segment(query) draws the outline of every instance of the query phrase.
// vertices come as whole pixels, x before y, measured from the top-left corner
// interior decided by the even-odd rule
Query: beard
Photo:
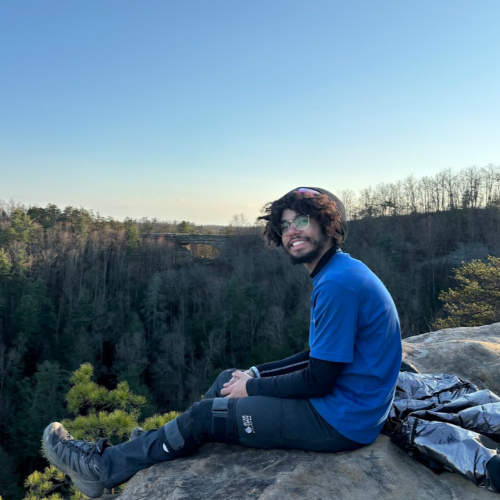
[[[303,264],[311,263],[319,257],[324,251],[327,241],[327,239],[323,234],[321,239],[312,239],[308,237],[300,238],[309,242],[312,247],[309,251],[297,256],[291,254],[288,248],[284,246],[284,249],[290,258],[292,265]]]

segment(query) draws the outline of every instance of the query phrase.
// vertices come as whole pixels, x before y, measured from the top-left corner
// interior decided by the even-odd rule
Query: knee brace
[[[170,422],[164,426],[165,430],[165,437],[172,447],[189,448],[198,447],[208,442],[237,443],[237,434],[235,420],[235,414],[234,407],[237,400],[226,398],[215,398],[213,399],[205,399],[195,404],[187,411],[176,419],[176,425]]]
[[[212,436],[214,441],[230,444],[237,442],[237,435],[235,421],[235,415],[234,406],[237,400],[228,398],[214,398],[211,410],[212,416]]]
[[[178,451],[184,448],[186,443],[179,429],[177,418],[172,420],[163,426],[164,435],[166,442],[164,446],[165,447],[166,444],[167,450],[164,451]]]

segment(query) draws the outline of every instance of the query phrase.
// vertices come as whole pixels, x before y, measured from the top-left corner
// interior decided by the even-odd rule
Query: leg
[[[100,481],[105,487],[110,488],[116,487],[131,478],[138,471],[158,463],[188,456],[205,443],[216,441],[227,443],[237,443],[237,432],[235,426],[234,409],[237,399],[215,398],[217,399],[204,399],[190,407],[185,413],[158,429],[144,433],[135,439],[116,446],[105,447],[100,458]],[[221,402],[227,406],[227,411],[223,413],[229,417],[222,422],[213,413],[214,401]]]
[[[95,497],[100,495],[104,487],[111,488],[119,485],[131,478],[135,473],[154,464],[187,456],[205,443],[216,442],[241,445],[256,448],[279,449],[297,449],[321,452],[333,452],[353,450],[363,446],[344,437],[323,420],[308,400],[295,400],[256,396],[240,399],[229,399],[225,398],[205,399],[194,405],[186,412],[159,429],[147,432],[133,440],[114,447],[102,440],[95,444],[73,440],[59,424],[50,424],[44,434],[44,448],[51,463],[71,476],[78,488],[88,496]],[[83,471],[74,464],[85,462],[89,465]]]
[[[239,438],[238,443],[245,446],[261,448],[289,448],[302,449],[310,451],[322,451],[335,452],[352,450],[363,446],[346,438],[339,433],[322,418],[308,400],[300,400],[269,398],[259,396],[236,400],[235,419]],[[204,398],[218,398],[224,383],[228,382],[236,369],[232,368],[221,372],[206,394]],[[261,428],[259,432],[262,436],[255,436],[256,432],[247,433],[248,426],[244,426],[244,416],[249,417],[254,426]],[[276,447],[269,444],[276,438]],[[320,442],[313,444],[314,438]]]
[[[97,444],[74,439],[60,423],[56,422],[51,424],[45,429],[42,441],[45,453],[49,461],[59,469],[70,476],[78,489],[88,496],[94,498],[101,495],[105,485],[111,487],[118,485],[127,480],[139,470],[157,463],[190,453],[205,441],[201,436],[206,434],[200,429],[190,432],[188,423],[184,423],[182,432],[186,436],[194,435],[198,436],[197,440],[187,438],[188,446],[181,446],[184,450],[170,450],[170,454],[166,453],[162,445],[169,446],[165,432],[160,430],[145,432],[138,428],[133,431],[134,436],[133,445],[125,443],[121,446],[111,447],[106,440],[101,440]],[[207,392],[205,401],[212,401],[208,398],[218,397],[224,383],[230,380],[234,370],[226,370],[220,374],[212,386]],[[212,403],[204,403],[199,409],[196,404],[186,413],[180,423],[192,420],[196,422],[202,422],[198,415],[211,412],[199,411]],[[169,430],[178,428],[178,424],[171,423]]]
[[[156,463],[170,460],[189,455],[205,443],[216,442],[241,445],[255,448],[278,449],[297,449],[320,452],[337,452],[357,449],[363,446],[344,437],[326,422],[317,412],[308,400],[296,400],[256,396],[240,399],[228,399],[224,398],[206,399],[194,405],[186,412],[160,429],[146,433],[131,441],[106,449],[101,458],[100,480],[108,488],[114,487],[128,480],[137,472]],[[223,408],[218,411],[215,407],[219,405]]]
[[[100,497],[105,487],[112,488],[121,484],[131,478],[135,473],[154,464],[188,455],[204,443],[211,440],[212,430],[212,413],[213,399],[205,399],[190,408],[187,412],[158,429],[146,432],[131,441],[112,447],[105,438],[96,443],[92,443],[74,439],[60,423],[56,422],[51,424],[45,429],[42,442],[46,457],[52,465],[70,476],[76,487],[87,496],[93,498]],[[233,407],[236,401],[218,397]]]
[[[221,397],[221,393],[219,392],[223,389],[223,384],[227,382],[232,378],[232,373],[237,370],[233,368],[231,369],[227,369],[220,373],[212,385],[207,391],[204,396],[205,400],[206,399]]]
[[[221,392],[224,383],[228,382],[232,377],[232,373],[237,369],[227,369],[219,374],[217,378],[212,385],[207,391],[204,396],[204,399],[208,399],[222,397]],[[145,432],[141,427],[137,427],[132,430],[130,436],[130,440],[136,439],[136,438],[145,433]]]
[[[354,450],[365,446],[348,439],[337,431],[321,417],[312,404],[306,399],[289,399],[273,398],[262,396],[254,396],[236,400],[235,415],[238,434],[238,444],[249,447],[272,449],[296,449],[319,452],[337,452]]]

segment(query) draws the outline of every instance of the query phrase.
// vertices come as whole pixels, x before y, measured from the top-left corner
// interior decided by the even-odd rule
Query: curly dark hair
[[[339,248],[344,241],[347,228],[345,218],[345,209],[340,200],[326,190],[319,190],[319,188],[311,188],[319,191],[323,194],[316,194],[309,192],[299,192],[296,190],[291,191],[276,201],[267,203],[263,208],[264,215],[257,219],[267,221],[264,232],[265,237],[269,246],[274,247],[280,247],[282,244],[282,239],[278,231],[280,227],[282,213],[286,209],[290,209],[296,212],[297,214],[308,215],[319,223],[324,234],[331,238],[335,247]]]

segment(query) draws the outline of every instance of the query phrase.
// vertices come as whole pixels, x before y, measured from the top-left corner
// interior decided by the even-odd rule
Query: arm
[[[269,377],[281,375],[304,369],[309,365],[309,350],[303,351],[288,358],[282,360],[271,362],[256,366],[254,366],[243,372],[253,378]],[[231,380],[227,383],[223,387],[228,387],[237,382],[238,378],[233,376]]]
[[[310,357],[308,365],[306,368],[294,372],[276,376],[269,376],[265,378],[253,378],[246,381],[246,390],[249,396],[260,395],[293,399],[306,399],[323,396],[331,392],[336,382],[338,376],[344,368],[345,364],[318,359]]]
[[[250,369],[252,372],[251,376],[257,377],[255,378],[277,376],[301,370],[307,367],[309,363],[309,350],[306,350],[285,359],[258,365]]]
[[[231,381],[225,384],[221,394],[230,397],[245,397],[249,395],[262,395],[286,398],[305,399],[323,396],[331,392],[344,366],[353,361],[354,341],[356,334],[359,303],[355,293],[345,286],[335,281],[328,281],[319,285],[314,292],[313,319],[310,333],[311,349],[309,356],[309,365],[304,369],[282,375],[263,378],[253,378],[248,374],[241,372],[235,372]]]
[[[358,300],[355,294],[344,286],[334,281],[328,281],[319,284],[316,288],[313,295],[314,302],[312,314],[312,323],[310,335],[311,348],[308,366],[298,371],[278,376],[269,376],[265,378],[248,380],[246,390],[249,395],[262,395],[289,398],[310,398],[323,396],[332,391],[338,377],[347,363],[352,362],[353,356],[354,342],[357,326]]]

